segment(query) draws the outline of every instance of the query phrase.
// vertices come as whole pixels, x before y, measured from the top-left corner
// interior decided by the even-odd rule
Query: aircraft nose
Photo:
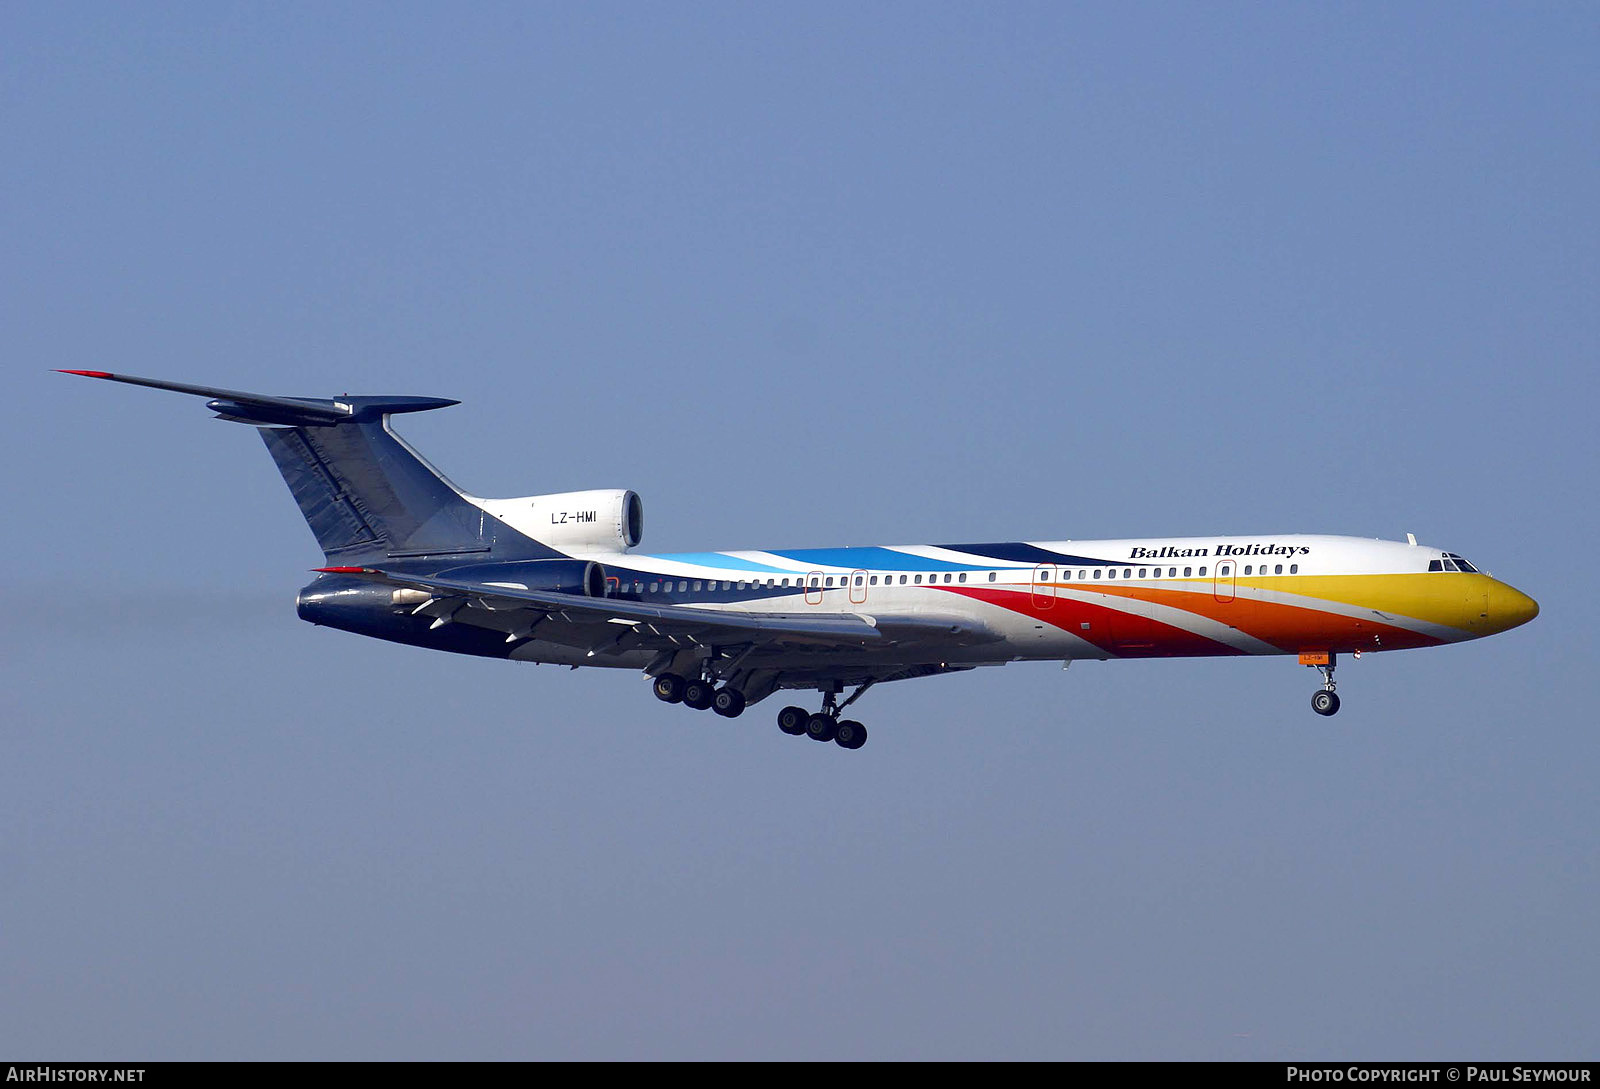
[[[1506,584],[1494,580],[1489,591],[1489,618],[1499,632],[1530,622],[1540,613],[1539,605],[1533,598]]]

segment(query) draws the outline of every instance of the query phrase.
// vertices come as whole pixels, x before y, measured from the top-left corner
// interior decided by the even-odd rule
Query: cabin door
[[[1040,564],[1033,571],[1031,589],[1033,606],[1040,609],[1047,609],[1053,606],[1055,598],[1055,566]]]
[[[1230,559],[1221,561],[1217,564],[1215,571],[1214,596],[1218,602],[1230,602],[1234,600],[1235,594],[1236,563]]]

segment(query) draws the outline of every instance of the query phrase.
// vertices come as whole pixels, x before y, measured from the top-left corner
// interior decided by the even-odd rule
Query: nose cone
[[[1529,622],[1539,614],[1539,605],[1534,599],[1509,585],[1496,581],[1491,581],[1488,593],[1488,618],[1495,631],[1505,631]]]

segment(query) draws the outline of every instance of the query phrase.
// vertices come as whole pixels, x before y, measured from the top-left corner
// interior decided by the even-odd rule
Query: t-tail
[[[478,499],[464,494],[389,428],[390,416],[454,406],[456,400],[410,396],[348,396],[335,399],[272,396],[95,371],[72,370],[61,372],[207,397],[216,418],[256,426],[331,567],[430,567],[557,558],[565,554],[489,513]]]

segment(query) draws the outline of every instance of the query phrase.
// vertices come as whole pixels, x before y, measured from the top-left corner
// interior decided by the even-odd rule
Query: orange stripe
[[[1227,625],[1289,653],[1311,650],[1399,649],[1438,645],[1444,640],[1371,619],[1363,619],[1322,611],[1312,607],[1265,601],[1239,596],[1230,601],[1217,601],[1206,582],[1204,591],[1181,591],[1123,585],[1094,587],[1097,592],[1169,606]]]

